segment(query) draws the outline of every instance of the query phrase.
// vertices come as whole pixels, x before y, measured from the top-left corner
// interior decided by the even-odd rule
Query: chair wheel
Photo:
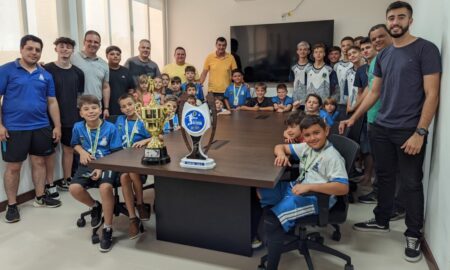
[[[80,218],[76,221],[78,222],[76,223],[79,228],[80,226],[80,228],[85,226],[86,224],[86,220],[84,218]]]
[[[341,233],[337,231],[334,231],[331,238],[332,238],[332,240],[336,241],[340,241],[341,237]]]
[[[92,234],[91,241],[92,239],[92,244],[98,244],[100,241],[99,235],[97,234],[93,235]]]
[[[344,270],[354,270],[354,266],[351,264],[346,264]]]

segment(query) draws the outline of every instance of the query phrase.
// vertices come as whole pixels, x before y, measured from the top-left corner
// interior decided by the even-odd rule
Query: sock
[[[112,225],[108,225],[105,223],[103,227],[105,228],[103,229],[111,230],[112,229]]]
[[[17,207],[17,203],[13,203],[15,204],[8,204],[8,207],[12,208],[16,208]]]
[[[39,196],[36,196],[37,201],[38,200],[40,200],[45,196],[43,195]]]

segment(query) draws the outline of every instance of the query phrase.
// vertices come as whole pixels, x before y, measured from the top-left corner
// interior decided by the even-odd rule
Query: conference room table
[[[156,239],[247,256],[252,256],[251,237],[251,197],[252,187],[273,188],[285,169],[274,166],[274,157],[273,150],[275,145],[283,142],[284,119],[288,116],[284,113],[235,111],[230,115],[218,115],[216,134],[207,156],[215,160],[216,168],[209,170],[191,169],[179,167],[180,160],[189,153],[183,140],[180,130],[164,136],[164,141],[171,159],[170,163],[163,165],[141,165],[144,149],[125,149],[92,162],[88,167],[100,169],[154,175],[155,193]],[[203,141],[204,146],[209,137],[207,132]]]

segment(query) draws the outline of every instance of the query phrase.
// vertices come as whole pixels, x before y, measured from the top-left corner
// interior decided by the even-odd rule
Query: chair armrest
[[[327,226],[329,218],[329,201],[330,195],[322,193],[313,192],[310,192],[302,194],[302,196],[314,196],[317,198],[318,210],[319,226],[322,227]]]

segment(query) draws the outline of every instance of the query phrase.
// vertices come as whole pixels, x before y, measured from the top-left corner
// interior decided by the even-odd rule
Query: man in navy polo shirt
[[[406,2],[398,1],[389,5],[386,12],[387,27],[392,38],[393,44],[380,51],[376,59],[372,89],[367,95],[358,109],[349,120],[341,122],[340,131],[343,127],[353,125],[356,119],[362,116],[379,98],[380,102],[380,107],[374,123],[370,125],[370,137],[372,142],[376,173],[378,180],[378,204],[374,210],[375,218],[364,222],[354,224],[353,228],[358,231],[389,232],[389,221],[394,201],[396,174],[398,170],[404,197],[406,214],[405,221],[407,228],[404,234],[406,238],[406,245],[404,257],[407,261],[414,262],[420,260],[422,256],[420,248],[421,244],[424,219],[424,198],[422,181],[423,175],[422,167],[425,155],[428,128],[436,112],[439,99],[441,64],[441,58],[438,48],[432,43],[424,39],[413,36],[409,33],[409,27],[412,23],[412,7]]]
[[[32,169],[32,176],[35,188],[36,197],[33,206],[38,207],[58,207],[62,203],[45,195],[44,191],[46,175],[44,157],[54,153],[52,141],[56,142],[60,140],[61,132],[60,115],[57,101],[55,97],[55,89],[52,76],[37,64],[41,56],[43,44],[41,39],[32,35],[27,35],[21,38],[20,49],[21,58],[0,67],[0,95],[3,99],[0,112],[0,135],[2,154],[3,159],[6,163],[4,182],[8,203],[5,221],[9,223],[20,221],[16,198],[18,190],[22,163],[30,153]],[[52,131],[47,112],[49,113],[55,126]]]

